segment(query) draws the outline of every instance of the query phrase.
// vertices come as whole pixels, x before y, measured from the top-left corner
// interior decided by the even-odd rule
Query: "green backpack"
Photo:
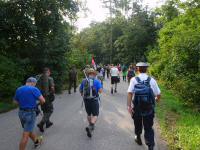
[[[49,79],[48,75],[42,74],[43,75],[39,75],[35,78],[37,79],[37,83],[36,88],[37,86],[40,90],[43,96],[46,96],[50,94],[50,90]]]

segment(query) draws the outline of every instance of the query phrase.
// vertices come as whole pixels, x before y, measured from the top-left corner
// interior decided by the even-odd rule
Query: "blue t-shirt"
[[[102,85],[100,81],[96,79],[94,79],[93,86],[95,89],[97,94],[98,92],[102,87]],[[84,89],[84,85],[85,85],[87,80],[85,80],[87,79],[83,80],[80,86],[80,90],[82,93]]]
[[[31,86],[24,85],[24,86],[19,87],[16,91],[14,99],[15,100],[19,103],[19,107],[23,109],[31,109],[36,108],[37,103],[36,103],[40,96],[42,95],[38,88]]]

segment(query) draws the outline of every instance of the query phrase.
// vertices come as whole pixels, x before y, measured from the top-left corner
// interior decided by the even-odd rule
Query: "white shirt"
[[[160,95],[161,92],[159,87],[158,86],[158,85],[155,79],[151,77],[150,84],[151,87],[155,96]],[[133,93],[134,89],[136,84],[138,84],[137,79],[136,81],[135,77],[133,77],[130,82],[130,84],[127,92],[129,93]],[[139,77],[141,81],[147,80],[148,76],[146,73],[141,73],[137,76]]]
[[[114,68],[111,68],[110,72],[111,76],[118,76],[119,75],[119,71],[116,67],[112,67]]]

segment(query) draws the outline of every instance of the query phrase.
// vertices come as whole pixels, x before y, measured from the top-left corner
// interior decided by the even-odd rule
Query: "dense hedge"
[[[17,86],[21,85],[21,83],[23,80],[24,73],[23,69],[20,69],[19,65],[13,62],[7,58],[2,56],[0,56],[0,73],[1,71],[0,78],[0,97],[5,97],[9,96],[14,93],[15,90]]]
[[[169,87],[175,91],[175,93],[183,98],[185,104],[196,104],[200,105],[200,45],[200,20],[196,18],[200,18],[200,8],[191,10],[190,10],[171,21],[165,24],[165,26],[160,30],[159,35],[159,41],[158,39],[159,46],[150,52],[148,57],[149,61],[152,65],[150,72],[159,78]]]

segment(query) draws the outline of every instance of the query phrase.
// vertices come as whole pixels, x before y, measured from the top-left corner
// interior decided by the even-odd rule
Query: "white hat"
[[[149,67],[149,65],[147,63],[143,62],[138,62],[136,65],[136,67]]]

